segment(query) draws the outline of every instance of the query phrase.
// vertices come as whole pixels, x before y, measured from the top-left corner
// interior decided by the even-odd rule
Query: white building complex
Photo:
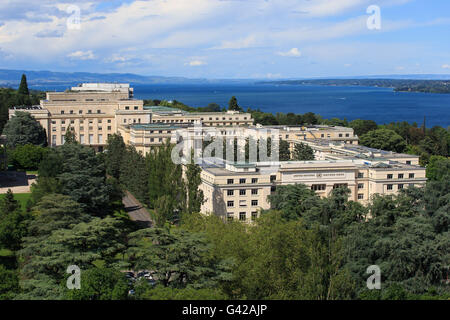
[[[26,108],[18,107],[10,109],[10,118],[17,111],[29,112],[38,120],[47,132],[49,145],[56,146],[64,144],[64,134],[71,129],[80,143],[94,147],[97,151],[103,151],[109,136],[114,133],[122,134],[125,142],[144,154],[168,140],[174,143],[179,142],[179,137],[188,137],[197,146],[212,137],[221,136],[228,139],[250,138],[261,139],[267,131],[275,131],[279,138],[288,142],[291,152],[297,143],[307,143],[314,151],[315,161],[256,162],[228,162],[217,159],[204,159],[201,165],[201,186],[206,200],[201,209],[204,214],[217,214],[224,217],[248,222],[257,217],[262,209],[271,208],[267,198],[280,185],[303,183],[323,197],[327,197],[334,188],[344,185],[351,189],[350,200],[366,204],[374,194],[395,194],[401,189],[426,184],[425,168],[419,166],[419,157],[373,149],[358,145],[358,138],[351,128],[331,126],[262,126],[254,123],[251,114],[234,111],[222,112],[188,112],[174,108],[157,106],[153,107],[143,106],[143,100],[134,99],[134,90],[127,84],[86,83],[62,92],[47,92],[45,100],[41,100],[40,105]]]

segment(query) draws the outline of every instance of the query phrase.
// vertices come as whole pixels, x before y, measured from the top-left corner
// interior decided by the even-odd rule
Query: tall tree
[[[7,122],[4,128],[3,133],[6,137],[7,141],[6,142],[7,146],[11,147],[15,147],[19,145],[24,145],[28,143],[41,146],[47,146],[47,139],[45,130],[35,118],[28,112],[24,112],[16,111],[14,116]]]
[[[315,159],[313,150],[309,145],[302,143],[298,143],[294,145],[294,150],[292,154],[294,160],[303,161],[313,160]]]
[[[18,91],[18,94],[23,95],[27,95],[28,97],[29,93],[30,95],[27,83],[27,79],[25,74],[22,74],[21,80]]]
[[[287,141],[280,139],[279,142],[279,160],[282,161],[289,161],[291,158],[291,154],[289,148],[289,144]]]
[[[194,163],[193,158],[193,152],[192,150],[191,162],[186,165],[186,174],[185,172],[186,177],[187,197],[187,212],[190,213],[196,212],[200,212],[201,206],[204,202],[204,196],[203,191],[199,189],[201,182],[201,169],[198,165]]]
[[[229,103],[228,110],[233,111],[243,111],[241,107],[238,104],[237,99],[234,95],[230,100]]]
[[[122,162],[126,152],[126,146],[123,139],[121,135],[117,134],[112,134],[114,135],[109,136],[107,141],[106,152],[106,173],[117,179],[120,179],[120,173]]]
[[[368,132],[360,137],[360,144],[373,148],[391,151],[398,152],[404,152],[406,148],[406,143],[404,139],[399,135],[395,131],[387,129],[379,129]]]

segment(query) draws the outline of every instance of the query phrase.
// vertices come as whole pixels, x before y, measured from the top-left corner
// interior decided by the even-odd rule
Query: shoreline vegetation
[[[416,92],[427,93],[450,94],[450,80],[418,80],[396,79],[314,79],[312,80],[294,80],[272,81],[257,82],[257,84],[267,84],[290,85],[311,85],[334,86],[357,86],[372,87],[391,88],[396,92]]]

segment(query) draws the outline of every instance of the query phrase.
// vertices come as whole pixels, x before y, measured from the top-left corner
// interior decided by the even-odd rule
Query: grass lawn
[[[23,210],[27,209],[26,208],[26,204],[28,200],[31,196],[31,193],[22,193],[18,194],[14,194],[14,196],[15,200],[19,201]],[[6,194],[0,194],[0,199],[2,199],[5,195]]]

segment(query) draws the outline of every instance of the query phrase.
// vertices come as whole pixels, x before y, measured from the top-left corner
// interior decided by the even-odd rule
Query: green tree
[[[58,190],[51,190],[51,191],[67,195],[82,205],[89,213],[100,216],[104,215],[108,212],[111,200],[111,189],[106,182],[106,175],[104,163],[95,153],[94,149],[78,144],[72,144],[70,143],[51,150],[50,154],[42,161],[39,172],[39,178],[37,182],[37,190],[42,189],[40,185],[50,181],[52,182],[57,181]],[[52,184],[47,186],[52,188]],[[52,165],[55,165],[52,170]]]
[[[9,160],[16,168],[30,170],[34,170],[38,169],[40,163],[43,159],[48,150],[48,149],[37,145],[29,144],[24,145],[19,145],[11,152],[11,156]]]
[[[302,143],[296,143],[292,154],[294,160],[303,161],[313,160],[315,159],[313,150],[309,145]]]
[[[243,111],[243,110],[238,104],[237,100],[235,96],[234,96],[230,99],[229,103],[228,110],[233,111]]]
[[[279,142],[279,160],[282,161],[289,161],[291,157],[291,154],[289,148],[289,144],[287,141],[280,139]]]
[[[449,180],[450,178],[450,158],[446,158],[441,156],[431,156],[429,162],[429,163],[426,168],[426,177],[430,180],[437,181],[441,181],[445,179]]]
[[[14,199],[14,195],[11,189],[8,189],[7,192],[4,197],[0,199],[0,217],[16,211],[20,209],[20,205],[18,201]]]
[[[303,184],[295,184],[293,185],[278,186],[275,193],[268,196],[268,198],[271,204],[271,208],[281,211],[284,219],[291,220],[296,220],[308,211],[318,208],[319,198],[310,188]]]
[[[6,142],[7,146],[14,148],[17,146],[22,145],[31,144],[41,146],[46,146],[47,142],[47,139],[45,130],[35,118],[31,116],[31,114],[27,112],[16,111],[14,116],[6,123],[3,133],[6,137],[7,141]]]
[[[199,189],[201,182],[201,176],[200,178],[201,169],[198,165],[191,161],[192,162],[186,165],[186,177],[187,199],[187,209],[188,213],[200,212],[201,206],[204,202],[204,196],[203,191]],[[190,158],[193,159],[193,157]]]
[[[32,106],[32,101],[30,97],[30,93],[28,88],[26,76],[27,75],[23,74],[21,80],[18,90],[17,95],[17,104],[20,105]]]
[[[214,288],[220,281],[229,281],[231,277],[226,264],[222,261],[215,260],[210,254],[210,247],[203,236],[199,234],[176,229],[170,231],[166,229],[154,228],[138,230],[130,235],[128,254],[129,260],[134,269],[140,269],[153,270],[155,273],[155,277],[162,286],[169,286],[177,288],[184,288],[188,286],[198,289],[203,288]]]
[[[109,136],[107,141],[106,152],[106,173],[117,179],[120,179],[120,172],[123,159],[126,152],[126,146],[121,135],[117,134],[112,134],[114,135]]]
[[[20,290],[17,272],[13,270],[8,270],[2,265],[0,265],[0,300],[12,300]]]
[[[360,137],[360,144],[373,148],[391,151],[398,152],[404,152],[406,148],[406,143],[404,139],[394,131],[387,129],[379,129],[368,132]]]
[[[91,268],[85,271],[82,271],[81,276],[81,288],[78,290],[67,290],[67,298],[71,300],[125,300],[128,296],[128,286],[124,274],[119,271],[109,268]]]
[[[349,124],[350,127],[354,129],[354,133],[359,136],[363,135],[378,128],[378,126],[375,121],[371,120],[365,120],[358,119],[351,121]]]
[[[23,73],[21,80],[18,91],[18,94],[26,95],[30,95],[27,83],[26,75],[24,74]]]
[[[76,135],[72,127],[69,126],[64,136],[64,143],[67,144],[77,144]]]

